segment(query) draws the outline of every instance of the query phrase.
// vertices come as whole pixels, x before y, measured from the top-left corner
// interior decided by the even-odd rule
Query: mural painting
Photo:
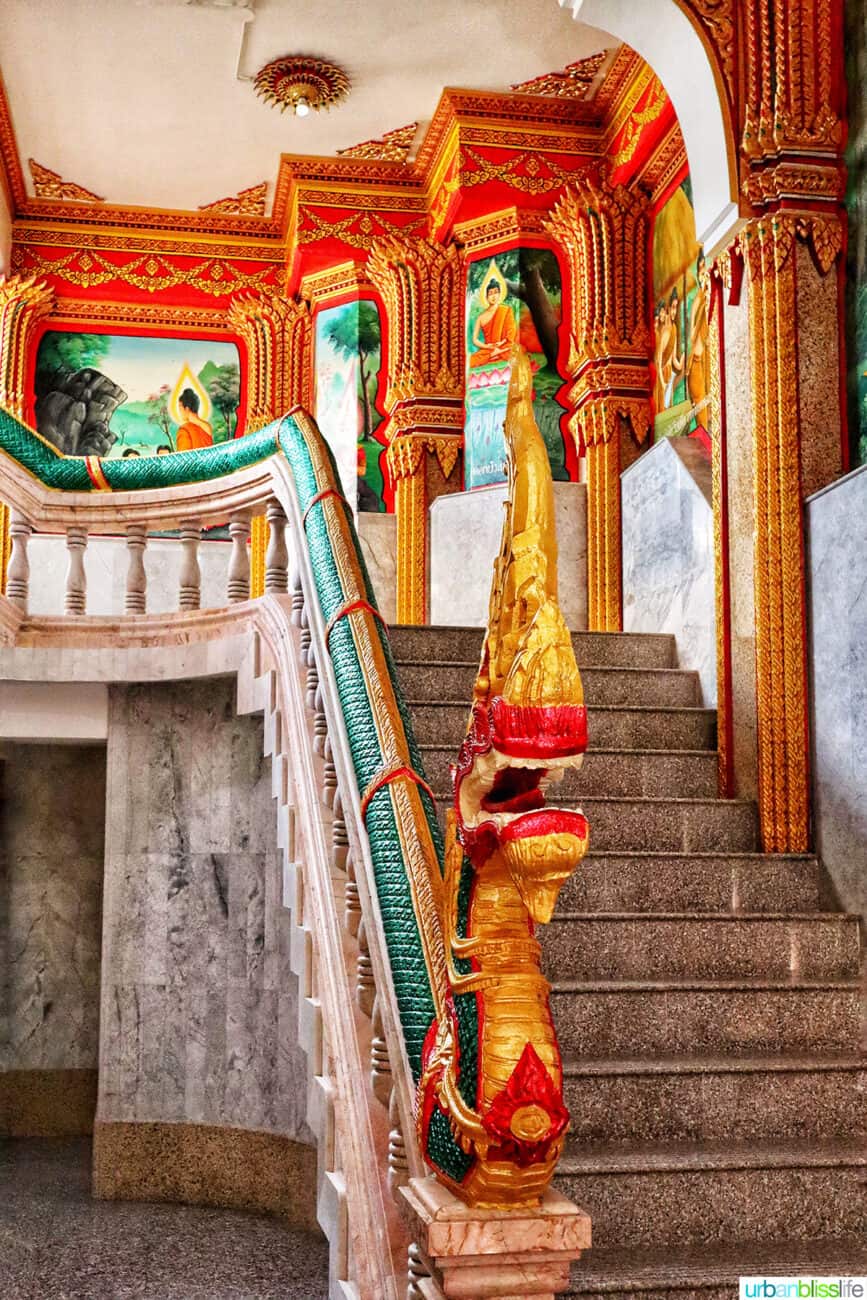
[[[360,299],[320,311],[316,317],[315,355],[317,420],[334,453],[347,496],[350,459],[354,456],[357,509],[363,512],[385,512],[383,471],[384,443],[376,435],[384,418],[378,405],[382,352],[381,320],[377,303]]]
[[[654,398],[655,438],[692,434],[700,438],[709,437],[710,417],[710,389],[708,341],[709,325],[707,295],[703,284],[704,256],[697,239],[690,183],[688,175],[655,214],[653,233],[654,358],[655,377]]]
[[[512,344],[517,340],[529,354],[533,371],[533,404],[537,422],[546,444],[554,480],[569,480],[561,421],[564,410],[556,398],[563,381],[557,367],[562,293],[560,269],[554,252],[546,249],[514,249],[471,262],[467,271],[466,314],[465,487],[469,489],[506,480],[503,427],[510,374],[508,359]]]
[[[849,359],[848,386],[852,468],[867,464],[867,88],[867,11],[862,4],[851,0],[847,6],[846,61],[849,96],[849,129],[846,154],[848,173],[847,205],[849,217],[849,234],[847,252],[847,354]]]
[[[34,418],[37,431],[66,455],[96,455],[110,458],[143,457],[205,446],[231,439],[243,431],[240,403],[241,371],[238,348],[233,342],[198,339],[49,331],[39,340],[34,379]]]

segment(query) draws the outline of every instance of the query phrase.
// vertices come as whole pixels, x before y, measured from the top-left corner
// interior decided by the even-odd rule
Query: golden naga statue
[[[583,813],[547,806],[546,788],[582,762],[587,732],[581,679],[557,598],[557,554],[552,477],[547,452],[532,411],[532,373],[526,354],[517,347],[511,354],[512,370],[505,427],[509,486],[501,551],[495,562],[489,616],[468,730],[453,771],[454,805],[448,812],[442,918],[450,989],[447,1013],[430,1027],[419,1087],[418,1124],[422,1150],[429,1151],[431,1117],[437,1108],[447,1117],[452,1136],[469,1158],[464,1176],[446,1181],[467,1202],[484,1208],[537,1204],[551,1180],[569,1122],[562,1095],[562,1064],[548,1001],[549,986],[540,969],[540,949],[533,927],[550,920],[560,888],[587,851],[588,829]],[[475,1003],[477,1044],[474,1070],[468,1061],[466,1019],[467,994]]]

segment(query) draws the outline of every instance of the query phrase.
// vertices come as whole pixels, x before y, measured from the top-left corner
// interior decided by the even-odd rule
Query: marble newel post
[[[420,238],[377,240],[367,262],[370,279],[383,297],[388,320],[389,366],[386,406],[393,424],[387,463],[395,480],[397,527],[397,623],[424,623],[428,615],[428,505],[433,496],[460,488],[459,477],[454,472],[462,442],[463,412],[462,324],[460,298],[460,256],[456,246]]]
[[[620,473],[646,438],[650,425],[650,331],[647,316],[646,257],[648,226],[647,200],[641,193],[583,177],[558,203],[546,227],[563,250],[568,266],[574,315],[569,398],[574,410],[569,423],[579,448],[586,448],[588,500],[588,615],[590,630],[618,631],[622,626]]]
[[[432,1177],[414,1179],[400,1189],[404,1216],[415,1244],[410,1249],[411,1300],[440,1300],[443,1296],[460,1300],[551,1300],[569,1284],[570,1264],[592,1245],[590,1217],[559,1193],[549,1189],[538,1208],[526,1210],[481,1210],[468,1207]]]

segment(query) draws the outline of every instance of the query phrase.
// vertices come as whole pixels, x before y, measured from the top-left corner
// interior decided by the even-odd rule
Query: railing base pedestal
[[[590,1216],[560,1194],[549,1189],[539,1208],[507,1211],[481,1210],[468,1207],[432,1177],[414,1179],[399,1190],[404,1202],[402,1208],[419,1255],[431,1276],[412,1280],[412,1295],[428,1300],[524,1300],[528,1297],[551,1300],[568,1285],[570,1266],[591,1244]]]

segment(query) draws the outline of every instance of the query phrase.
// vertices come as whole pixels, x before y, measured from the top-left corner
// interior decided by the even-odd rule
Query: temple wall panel
[[[840,902],[848,910],[867,914],[867,810],[864,799],[864,773],[867,766],[867,584],[864,580],[864,556],[867,551],[867,467],[863,467],[813,497],[806,506],[809,637],[811,668],[811,716],[815,846],[832,880]]]
[[[807,243],[796,241],[794,252],[797,260],[798,366],[799,399],[801,418],[801,479],[803,495],[807,496],[815,492],[841,471],[843,458],[840,392],[841,391],[838,282],[835,273],[821,274]]]
[[[713,535],[710,465],[702,448],[691,438],[662,439],[622,475],[623,569],[623,628],[625,632],[672,633],[676,639],[679,667],[698,672],[704,706],[715,707],[717,698]]]
[[[0,1134],[36,1136],[91,1131],[95,1107],[98,1054],[102,876],[106,770],[105,747],[7,744],[3,746],[2,801],[0,808],[0,1006]]]
[[[728,509],[728,545],[726,558],[729,569],[731,600],[730,646],[732,671],[732,759],[736,794],[740,797],[755,798],[758,786],[757,757],[754,550],[755,516],[748,304],[748,286],[744,284],[739,305],[724,304],[725,393]]]
[[[306,1140],[306,1066],[297,1041],[297,983],[289,967],[289,918],[284,909],[268,766],[262,757],[261,721],[235,716],[233,681],[222,678],[193,683],[114,687],[110,698],[99,1121],[104,1129],[118,1123],[194,1124],[265,1131]]]
[[[375,593],[378,607],[386,622],[396,622],[397,575],[397,520],[394,514],[371,513],[359,513],[357,520],[357,525],[362,552]]]

